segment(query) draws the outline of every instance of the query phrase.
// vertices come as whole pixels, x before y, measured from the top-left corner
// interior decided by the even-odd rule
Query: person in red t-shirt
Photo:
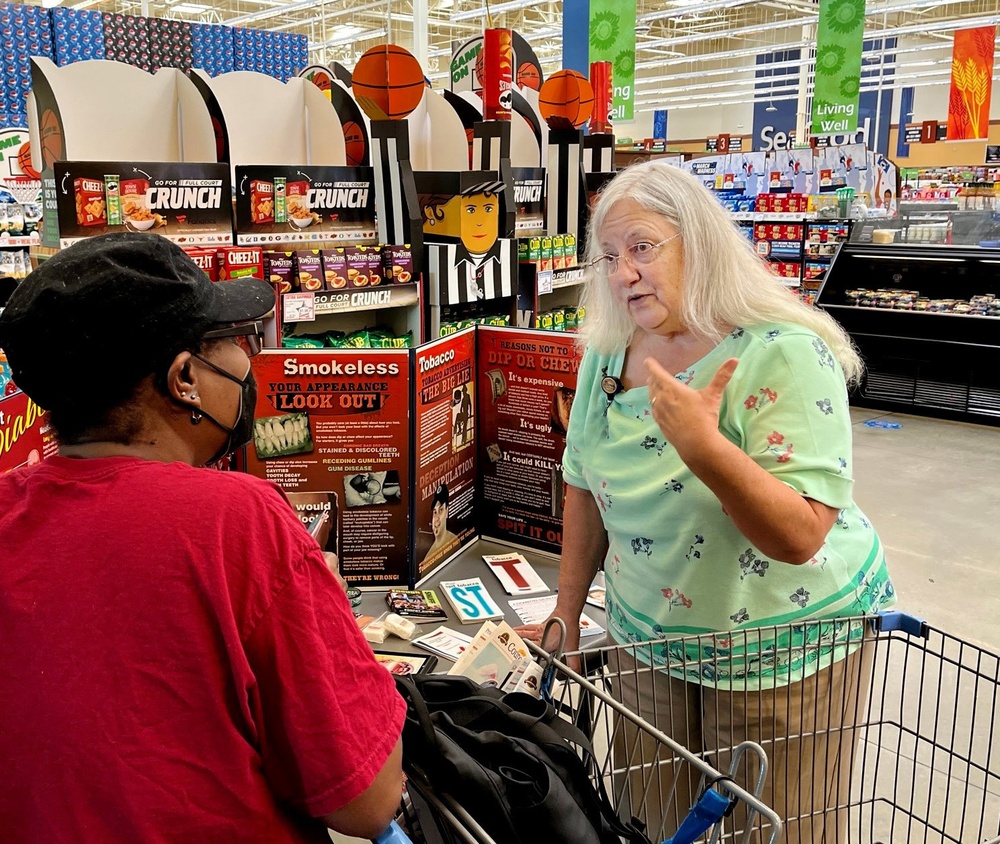
[[[58,456],[0,477],[0,639],[4,653],[0,681],[0,837],[11,842],[328,842],[326,828],[371,838],[385,830],[399,802],[402,784],[400,737],[405,708],[389,673],[376,662],[319,547],[275,486],[249,476],[200,468],[249,441],[256,393],[247,355],[259,350],[260,321],[274,303],[266,283],[249,279],[212,284],[181,249],[158,237],[140,234],[94,237],[55,255],[20,284],[0,317],[0,339],[19,387],[50,413],[60,444]]]

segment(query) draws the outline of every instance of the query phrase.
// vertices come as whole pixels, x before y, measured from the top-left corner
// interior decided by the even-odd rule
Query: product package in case
[[[218,250],[219,258],[219,280],[222,281],[245,277],[263,278],[263,251],[258,247],[222,247]]]
[[[367,287],[369,283],[369,249],[364,246],[354,246],[346,248],[348,286],[355,288]]]
[[[382,249],[383,271],[385,279],[394,283],[404,284],[413,281],[413,254],[410,244],[403,245],[387,245]]]
[[[330,248],[324,250],[322,255],[323,263],[323,277],[326,290],[341,290],[347,286],[347,262],[345,250],[341,248]]]
[[[266,251],[264,255],[264,276],[276,289],[279,294],[299,291],[294,252]]]
[[[370,246],[368,249],[368,270],[369,282],[371,286],[378,286],[384,281],[382,253],[382,248],[379,246]]]
[[[206,248],[185,248],[184,250],[192,260],[196,264],[204,271],[211,281],[219,281],[218,266],[218,253],[216,249]]]
[[[299,289],[304,292],[317,292],[324,289],[324,274],[322,254],[320,250],[297,250],[295,254]]]

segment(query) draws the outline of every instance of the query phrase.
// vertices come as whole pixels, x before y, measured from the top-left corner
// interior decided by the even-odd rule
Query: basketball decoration
[[[20,148],[17,158],[18,165],[24,176],[33,179],[40,179],[40,174],[32,167],[30,143],[26,142]]]
[[[594,97],[593,90],[589,82],[582,74],[571,70],[562,70],[549,77],[541,87],[539,94],[539,111],[551,129],[572,129],[583,125],[588,121],[593,109]]]
[[[321,65],[311,65],[303,70],[298,74],[300,78],[304,78],[313,83],[324,95],[328,100],[332,99],[330,91],[333,83],[333,74],[329,69]]]
[[[483,88],[484,82],[485,54],[485,45],[483,45],[478,52],[475,63],[474,70],[476,81],[479,88]]]
[[[401,120],[408,116],[420,102],[425,90],[424,74],[417,59],[404,48],[389,44],[378,46],[367,51],[359,60],[352,75],[352,91],[358,104],[372,120]]]
[[[518,86],[522,88],[529,88],[533,90],[538,91],[541,85],[541,81],[540,74],[537,67],[530,62],[522,62],[518,69],[516,82]]]
[[[348,121],[342,125],[342,129],[345,142],[346,160],[347,166],[357,167],[363,165],[365,154],[365,139],[364,134],[360,126],[355,121]]]
[[[65,159],[61,123],[56,113],[49,108],[43,114],[40,127],[41,146],[43,169],[50,169],[56,161]]]

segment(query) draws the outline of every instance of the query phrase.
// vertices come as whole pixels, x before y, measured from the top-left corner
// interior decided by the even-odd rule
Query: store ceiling
[[[753,95],[752,73],[738,71],[753,63],[755,55],[812,43],[817,4],[802,0],[637,0],[637,107],[695,107],[700,103],[719,105],[748,101]],[[221,4],[202,0],[62,0],[68,7],[304,33],[309,39],[314,62],[340,61],[350,68],[365,50],[388,39],[407,46],[413,43],[413,3],[402,0],[336,0],[230,0]],[[866,18],[866,39],[894,35],[905,38],[904,55],[896,53],[895,84],[947,84],[950,59],[933,48],[949,48],[954,29],[1000,23],[1000,0],[868,0]],[[486,22],[484,0],[428,0],[428,57],[425,69],[436,85],[443,86],[452,44],[480,33]],[[547,73],[561,67],[562,2],[510,0],[491,4],[493,25],[517,29],[535,49]],[[879,48],[866,57],[866,68],[877,73],[879,66],[889,70],[892,63]],[[45,0],[45,5],[61,5],[53,0]]]

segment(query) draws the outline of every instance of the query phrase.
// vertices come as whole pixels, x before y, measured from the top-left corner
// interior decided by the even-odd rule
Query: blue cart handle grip
[[[688,814],[673,837],[665,840],[662,844],[691,844],[695,841],[706,831],[716,824],[725,816],[731,812],[737,802],[735,798],[730,798],[712,788],[716,782],[730,777],[721,777],[708,785],[698,801]]]
[[[911,636],[927,639],[929,634],[927,622],[920,618],[900,611],[891,610],[877,613],[878,623],[878,632],[885,632],[902,631]]]
[[[411,840],[398,825],[395,821],[392,821],[387,830],[374,840],[374,844],[412,844]]]

